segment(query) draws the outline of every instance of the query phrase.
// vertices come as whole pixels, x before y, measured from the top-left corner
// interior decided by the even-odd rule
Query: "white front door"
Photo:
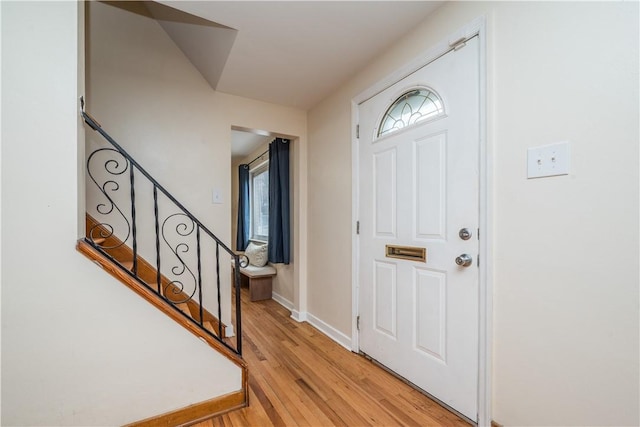
[[[479,274],[478,270],[479,174],[479,39],[474,37],[458,50],[453,50],[359,105],[359,186],[358,207],[360,227],[358,242],[359,347],[361,351],[472,420],[477,420]],[[464,253],[470,257],[470,265],[464,265]],[[393,104],[389,116],[384,114]]]

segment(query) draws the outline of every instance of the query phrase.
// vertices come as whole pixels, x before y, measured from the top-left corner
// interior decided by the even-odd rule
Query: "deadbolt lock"
[[[468,240],[471,238],[472,234],[472,233],[469,229],[465,228],[461,228],[459,232],[459,237],[463,240]]]

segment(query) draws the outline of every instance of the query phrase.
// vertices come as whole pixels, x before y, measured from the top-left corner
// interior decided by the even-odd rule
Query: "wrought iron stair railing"
[[[95,203],[93,214],[87,213],[86,242],[159,297],[206,333],[237,354],[242,355],[242,332],[240,298],[240,267],[244,265],[240,257],[228,247],[143,168],[86,112],[82,111],[84,122],[110,144],[96,149],[87,158],[87,174],[100,193],[91,193]],[[221,258],[226,256],[234,267],[230,276],[233,297],[224,302],[222,288],[227,281],[221,277]],[[226,303],[231,304],[231,321],[235,328],[235,341],[226,336],[222,309]]]

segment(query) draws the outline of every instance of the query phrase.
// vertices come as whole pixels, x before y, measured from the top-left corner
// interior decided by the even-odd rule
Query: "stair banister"
[[[240,294],[240,280],[239,273],[241,264],[240,257],[225,244],[187,209],[154,178],[105,131],[97,121],[83,110],[82,115],[83,119],[87,125],[100,134],[121,155],[129,162],[131,192],[130,196],[132,204],[131,215],[132,222],[133,264],[131,270],[118,262],[120,268],[131,274],[146,287],[151,289],[150,285],[138,276],[138,267],[139,258],[137,251],[136,221],[134,179],[133,167],[145,176],[153,186],[153,192],[156,240],[156,266],[154,274],[158,289],[153,291],[157,293],[177,309],[177,304],[166,297],[167,289],[175,282],[183,286],[181,279],[170,282],[162,275],[160,259],[160,228],[158,210],[158,190],[182,212],[176,215],[185,215],[194,225],[195,231],[197,246],[197,278],[178,253],[178,249],[182,243],[175,248],[168,246],[185,268],[189,270],[195,281],[198,292],[197,313],[192,315],[190,320],[239,355],[242,355],[242,336]],[[216,248],[215,256],[216,262],[216,268],[218,308],[217,317],[218,330],[216,335],[205,329],[204,320],[208,313],[203,309],[202,300],[202,278],[200,254],[200,248],[201,230],[215,242]],[[230,255],[235,265],[233,278],[235,291],[236,349],[232,348],[228,343],[223,340],[224,336],[221,319],[220,270],[220,247]],[[88,236],[87,241],[110,259],[114,260],[114,256],[94,242],[93,236]],[[101,190],[111,203],[128,222],[121,210],[102,188]],[[118,244],[123,245],[129,237],[128,233],[126,239]],[[86,166],[89,171],[90,156]],[[186,301],[192,300],[193,293]],[[171,216],[163,221],[163,226]],[[97,149],[92,155],[97,152],[104,149]],[[169,244],[165,238],[163,229],[163,239]],[[163,290],[161,283],[166,284]],[[178,293],[175,289],[171,288],[174,293]]]

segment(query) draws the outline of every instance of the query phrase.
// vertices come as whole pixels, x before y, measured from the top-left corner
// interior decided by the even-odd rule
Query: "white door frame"
[[[478,338],[479,342],[478,357],[478,426],[491,427],[491,383],[492,307],[493,258],[492,253],[493,218],[492,205],[493,196],[492,187],[492,155],[487,143],[486,18],[482,16],[469,23],[432,48],[427,50],[411,61],[355,97],[351,100],[352,122],[352,299],[352,351],[359,352],[359,335],[357,327],[359,288],[359,238],[357,232],[357,223],[359,217],[359,141],[356,128],[359,121],[358,105],[433,61],[452,49],[460,41],[478,35],[480,48],[479,61],[480,95],[479,115],[480,119],[479,152],[479,223],[480,229],[479,252],[481,256],[479,266],[479,323]]]

